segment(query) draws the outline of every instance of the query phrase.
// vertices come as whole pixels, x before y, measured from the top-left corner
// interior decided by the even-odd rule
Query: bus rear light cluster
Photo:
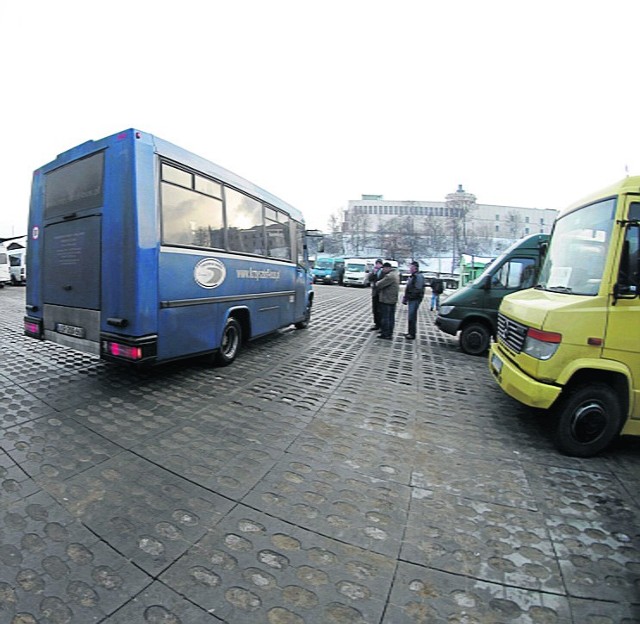
[[[24,331],[25,335],[37,338],[39,339],[42,338],[42,321],[38,319],[34,319],[25,317],[24,322]]]
[[[149,335],[141,337],[121,336],[110,333],[101,333],[100,341],[101,347],[101,357],[110,361],[129,362],[135,364],[149,364],[155,361],[157,354],[157,335]]]
[[[103,351],[110,356],[118,358],[122,358],[133,361],[141,360],[143,356],[143,349],[139,346],[132,346],[104,340],[103,343]]]

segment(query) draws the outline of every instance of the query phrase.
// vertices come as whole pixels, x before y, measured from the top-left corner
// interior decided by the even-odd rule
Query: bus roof
[[[166,158],[185,165],[211,177],[223,180],[232,186],[286,211],[295,220],[304,223],[304,219],[301,211],[267,191],[236,174],[208,160],[174,144],[148,133],[130,128],[99,140],[90,140],[59,154],[55,160],[40,168],[43,173],[105,148],[114,143],[126,139],[142,141],[152,146],[157,154]]]
[[[592,193],[567,207],[560,212],[559,217],[578,208],[608,197],[612,197],[620,194],[633,193],[640,193],[640,176],[628,176],[609,186]]]

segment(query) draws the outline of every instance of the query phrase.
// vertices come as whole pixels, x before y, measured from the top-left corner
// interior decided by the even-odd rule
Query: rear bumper
[[[67,347],[83,353],[90,354],[96,356],[100,356],[100,343],[95,341],[75,337],[61,334],[57,332],[45,329],[44,332],[44,339]]]
[[[493,343],[490,348],[489,361],[489,367],[490,371],[504,392],[520,402],[531,407],[543,409],[549,409],[561,393],[561,387],[543,383],[532,378],[523,372],[510,360],[501,353],[497,343]]]
[[[314,276],[314,283],[328,284],[332,284],[334,282],[333,281],[330,275],[328,276]]]

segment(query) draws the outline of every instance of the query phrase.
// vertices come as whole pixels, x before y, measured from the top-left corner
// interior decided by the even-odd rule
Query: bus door
[[[309,288],[309,274],[305,268],[298,264],[296,267],[295,300],[295,318],[298,319],[304,316],[307,304],[307,295]]]
[[[617,291],[619,295],[615,300],[615,304],[608,307],[608,319],[603,352],[603,357],[624,364],[631,372],[632,378],[634,403],[631,414],[632,418],[640,419],[640,303],[639,295],[640,283],[640,226],[630,224],[626,229],[620,261],[620,268],[617,280]],[[640,201],[635,200],[629,206],[629,220],[640,220]]]
[[[86,217],[66,220],[46,225],[43,238],[43,268],[42,281],[44,329],[50,339],[63,343],[67,342],[61,336],[85,339],[99,344],[101,276],[101,216],[95,215]]]
[[[308,299],[308,294],[311,289],[311,285],[313,281],[313,274],[309,267],[305,232],[302,224],[292,221],[293,234],[295,242],[294,258],[296,262],[295,291],[295,304],[294,313],[296,319],[300,319],[305,315]]]

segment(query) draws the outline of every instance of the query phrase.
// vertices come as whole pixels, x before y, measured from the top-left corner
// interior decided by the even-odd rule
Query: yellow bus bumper
[[[520,402],[531,407],[543,409],[549,409],[561,392],[560,387],[539,382],[524,373],[502,354],[494,342],[491,346],[489,358],[489,367],[492,374],[504,392]]]

